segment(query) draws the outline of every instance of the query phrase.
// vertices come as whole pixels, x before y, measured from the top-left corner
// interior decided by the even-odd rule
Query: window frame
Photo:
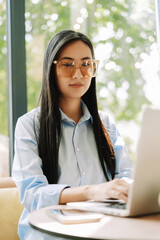
[[[9,139],[9,171],[11,176],[14,153],[14,133],[17,120],[20,116],[27,112],[27,100],[26,77],[26,63],[25,42],[25,0],[6,0],[7,6],[7,67],[8,89],[8,117]]]

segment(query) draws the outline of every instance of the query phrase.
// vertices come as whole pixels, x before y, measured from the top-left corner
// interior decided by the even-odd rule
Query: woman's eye
[[[84,62],[83,61],[82,66],[90,66],[90,63],[88,62]]]
[[[62,66],[69,67],[71,67],[75,65],[72,63],[63,63]]]

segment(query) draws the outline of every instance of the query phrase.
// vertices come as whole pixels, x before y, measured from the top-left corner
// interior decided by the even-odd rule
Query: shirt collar
[[[81,118],[78,123],[79,124],[85,121],[91,120],[92,124],[93,123],[93,119],[86,105],[83,101],[84,100],[81,100],[81,104],[83,115]],[[72,122],[74,121],[70,118],[60,109],[61,117],[62,122],[64,120],[66,120]]]

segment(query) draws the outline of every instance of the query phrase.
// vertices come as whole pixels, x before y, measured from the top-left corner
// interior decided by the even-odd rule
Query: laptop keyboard
[[[114,203],[110,204],[107,204],[107,207],[121,209],[126,209],[126,203],[117,203],[113,204]]]

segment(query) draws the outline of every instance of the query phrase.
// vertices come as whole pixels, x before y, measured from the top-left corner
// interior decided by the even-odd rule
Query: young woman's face
[[[85,94],[88,89],[90,85],[92,76],[91,75],[91,69],[87,66],[89,66],[89,61],[92,60],[92,54],[90,49],[87,44],[86,44],[80,40],[75,41],[67,44],[62,51],[59,56],[58,61],[56,65],[56,70],[57,84],[59,91],[60,95],[60,99],[63,98],[67,99],[68,98],[80,98]]]

